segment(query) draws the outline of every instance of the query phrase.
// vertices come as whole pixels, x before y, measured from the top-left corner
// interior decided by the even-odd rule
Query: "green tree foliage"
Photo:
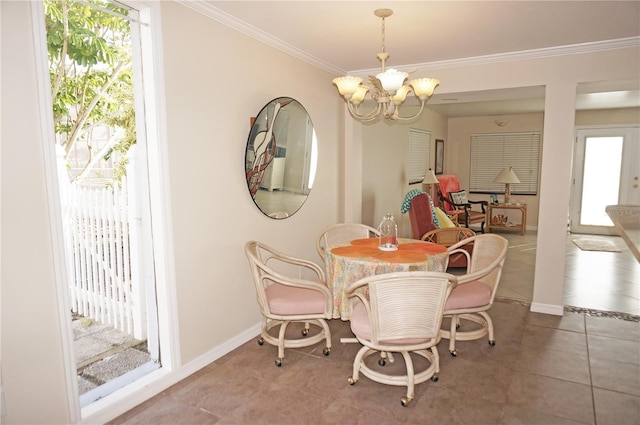
[[[124,154],[136,140],[133,89],[131,47],[131,33],[128,21],[120,16],[128,14],[128,10],[106,1],[90,0],[91,5],[70,0],[44,0],[45,16],[55,129],[58,141],[68,156],[75,144],[80,142],[86,144],[90,158],[85,167],[91,167],[96,160],[88,130],[93,126],[103,124],[124,129],[126,135],[101,156],[107,160],[114,150]],[[124,163],[116,164],[116,175],[124,174]]]

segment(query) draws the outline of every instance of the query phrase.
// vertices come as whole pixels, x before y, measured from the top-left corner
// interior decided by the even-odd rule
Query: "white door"
[[[570,210],[570,231],[574,233],[613,235],[617,234],[605,210],[607,205],[624,204],[640,205],[640,127],[600,127],[578,129],[576,135],[576,147],[574,151],[573,186]]]

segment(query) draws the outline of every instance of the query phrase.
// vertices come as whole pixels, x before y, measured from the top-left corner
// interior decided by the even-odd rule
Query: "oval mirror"
[[[312,187],[317,165],[317,146],[316,137],[312,122],[307,112],[299,102],[290,97],[280,97],[273,100],[263,107],[252,124],[247,143],[245,158],[245,170],[247,183],[250,194],[256,205],[265,215],[275,219],[287,218],[299,210],[305,201]]]

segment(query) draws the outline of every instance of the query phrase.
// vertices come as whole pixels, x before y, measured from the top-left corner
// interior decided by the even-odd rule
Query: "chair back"
[[[371,342],[375,345],[399,343],[408,344],[418,344],[438,339],[446,300],[457,281],[456,277],[450,274],[438,272],[400,272],[377,275],[362,279],[355,283],[368,286],[368,297],[356,292],[368,311],[372,338]]]
[[[379,236],[379,231],[372,227],[364,224],[356,223],[340,223],[327,226],[319,235],[316,242],[316,248],[319,255],[324,263],[326,260],[326,250],[329,250],[336,246],[347,245],[353,240]]]
[[[429,195],[425,193],[422,193],[412,198],[410,203],[409,214],[411,225],[413,239],[420,239],[424,234],[437,228],[433,219],[433,213],[431,199]]]
[[[493,234],[481,234],[466,239],[448,248],[450,256],[455,252],[463,252],[462,246],[469,243],[473,243],[473,252],[468,260],[467,273],[463,276],[459,276],[459,283],[477,280],[485,283],[492,288],[491,302],[492,304],[496,293],[505,261],[508,245],[508,240],[499,235]]]
[[[473,230],[463,227],[455,227],[451,228],[442,228],[433,230],[423,235],[421,239],[425,241],[430,242],[449,247],[463,240],[467,239],[476,235],[476,234]],[[460,253],[454,253],[449,255],[448,267],[462,268],[467,266],[467,256]],[[473,251],[473,243],[468,243],[460,247],[465,250],[471,255]]]
[[[453,227],[449,228],[445,228],[435,229],[422,235],[421,240],[442,245],[447,247],[451,246],[465,239],[475,236],[476,234],[473,230],[462,227]]]
[[[245,253],[248,259],[253,280],[256,292],[257,301],[259,305],[262,314],[266,317],[270,315],[269,305],[265,289],[275,281],[270,277],[279,275],[266,264],[270,259],[277,257],[273,249],[256,241],[250,241],[245,244]]]
[[[437,178],[439,183],[438,187],[441,194],[444,199],[450,200],[450,193],[460,191],[460,183],[456,175],[438,175]],[[442,202],[442,208],[445,212],[450,213],[456,209],[453,206],[447,202]]]
[[[310,287],[311,285],[322,286],[321,288],[315,287],[314,289],[321,290],[329,299],[330,293],[325,284],[317,285],[318,282],[325,282],[325,277],[323,269],[311,261],[291,256],[257,241],[250,241],[245,244],[245,253],[248,259],[256,293],[257,301],[264,316],[271,316],[266,289],[273,284],[281,284],[289,286],[301,286]],[[307,275],[303,278],[298,277],[301,273]]]

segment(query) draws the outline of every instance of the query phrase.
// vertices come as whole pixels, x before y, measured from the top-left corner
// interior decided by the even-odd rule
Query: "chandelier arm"
[[[398,108],[390,99],[389,102],[385,102],[384,104],[384,108],[383,115],[385,119],[396,120],[398,115]]]
[[[414,115],[410,117],[401,117],[397,115],[397,112],[399,112],[399,108],[396,109],[396,115],[395,120],[400,121],[409,121],[414,119],[418,117],[422,112],[424,108],[426,101],[422,100],[421,101],[421,106],[419,111]]]
[[[362,122],[370,122],[376,119],[380,113],[381,105],[379,102],[377,106],[366,114],[360,114],[357,107],[353,106],[353,104],[349,102],[346,102],[350,113],[352,117]]]

